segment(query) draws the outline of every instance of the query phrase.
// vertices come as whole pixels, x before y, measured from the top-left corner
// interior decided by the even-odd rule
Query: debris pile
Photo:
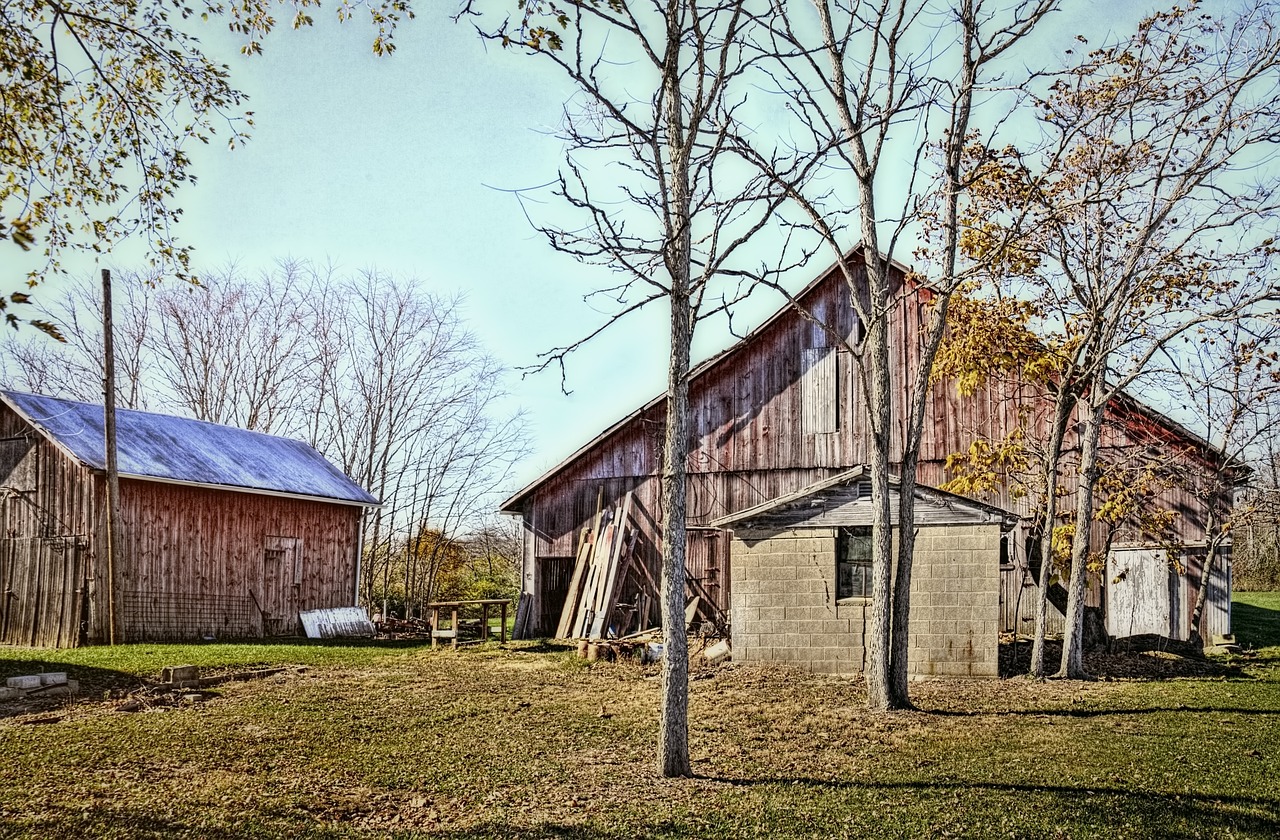
[[[567,592],[555,634],[557,638],[577,640],[579,655],[589,660],[657,662],[663,654],[663,637],[658,625],[659,583],[638,548],[641,534],[633,519],[634,494],[628,492],[618,504],[604,506],[602,489],[592,523],[582,529]],[[684,620],[686,627],[697,626],[714,637],[727,637],[727,623],[697,581],[689,579]],[[717,647],[716,662],[729,657],[727,641]]]
[[[424,618],[414,617],[403,619],[391,616],[374,615],[374,622],[377,637],[397,639],[408,638],[430,638],[431,630],[431,623]]]
[[[591,661],[611,661],[647,664],[659,662],[664,655],[665,647],[661,630],[655,628],[616,639],[578,640],[578,656]],[[710,640],[704,639],[690,648],[690,660],[712,666],[728,661],[732,657],[729,639]]]
[[[262,668],[202,677],[199,666],[192,665],[174,665],[163,667],[159,683],[137,689],[119,698],[115,711],[126,712],[140,712],[155,709],[165,709],[193,705],[217,697],[217,693],[208,689],[228,682],[257,680],[284,674],[302,674],[309,670],[306,666]]]

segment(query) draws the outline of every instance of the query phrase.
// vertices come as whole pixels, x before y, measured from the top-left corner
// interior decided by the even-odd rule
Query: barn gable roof
[[[363,506],[377,506],[379,502],[306,443],[289,439],[198,420],[140,411],[120,409],[117,413],[118,468],[122,477],[321,500]],[[11,391],[0,391],[0,399],[77,462],[95,470],[105,470],[105,424],[103,406],[57,398]]]
[[[710,525],[720,528],[776,529],[870,525],[872,515],[868,468],[858,466],[799,490],[713,521]],[[916,525],[999,524],[1003,531],[1013,527],[1017,520],[1016,514],[994,506],[934,488],[916,485]],[[891,524],[897,525],[899,482],[898,477],[889,475]]]
[[[844,282],[839,272],[841,263],[837,261],[827,266],[764,321],[731,345],[692,367],[688,376],[690,384],[710,374],[720,365],[741,352],[785,317],[794,315],[807,298],[828,282]],[[502,502],[498,510],[507,514],[519,514],[524,503],[540,488],[549,483],[614,435],[622,431],[639,418],[663,405],[668,397],[664,391],[624,416],[578,448],[562,461],[549,469]],[[1206,458],[1220,457],[1224,454],[1221,449],[1160,411],[1146,404],[1129,393],[1123,391],[1116,403],[1131,410],[1159,428],[1173,440],[1189,443]],[[889,266],[927,295],[933,290],[927,279],[910,267],[891,259]],[[859,244],[846,253],[845,261],[854,262],[864,259],[864,248]]]
[[[784,317],[797,311],[796,306],[834,277],[842,264],[838,261],[828,266],[761,323],[729,346],[693,366],[688,375],[690,383],[704,376],[749,345]],[[667,392],[663,391],[607,428],[573,452],[565,459],[542,474],[499,505],[499,512],[511,514],[519,513],[521,503],[535,491],[589,452],[613,434],[625,428],[637,418],[663,404],[667,398]],[[862,259],[862,246],[855,246],[845,257],[846,262],[852,263]],[[890,266],[905,275],[913,275],[911,269],[895,261],[890,261]]]

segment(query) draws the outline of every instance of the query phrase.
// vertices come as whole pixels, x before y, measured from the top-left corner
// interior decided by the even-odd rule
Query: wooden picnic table
[[[446,602],[434,602],[426,605],[431,611],[431,642],[433,649],[437,644],[437,639],[445,638],[452,639],[452,647],[458,647],[459,610],[465,606],[479,605],[481,609],[481,641],[487,641],[489,637],[489,607],[500,606],[500,641],[505,644],[507,611],[511,599],[483,599]],[[450,613],[450,630],[440,630],[440,612]]]

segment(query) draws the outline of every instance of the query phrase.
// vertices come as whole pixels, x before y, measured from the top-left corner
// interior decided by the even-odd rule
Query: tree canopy
[[[67,252],[107,253],[125,238],[139,234],[147,240],[150,262],[181,278],[190,279],[190,247],[179,239],[177,228],[183,210],[171,202],[180,186],[195,181],[188,149],[192,143],[210,143],[220,131],[232,147],[246,141],[253,119],[226,66],[206,51],[196,34],[210,18],[224,19],[247,56],[262,52],[263,38],[278,25],[274,13],[287,13],[294,28],[310,25],[319,0],[201,0],[188,4],[172,0],[17,0],[0,4],[0,240],[43,255],[23,276],[4,278],[15,290],[0,300],[8,324],[20,323],[10,305],[30,302],[30,291],[46,274],[59,272]],[[348,20],[360,9],[367,11],[375,32],[371,47],[376,55],[390,55],[397,23],[413,14],[409,0],[340,0],[335,11],[339,20]],[[39,320],[31,322],[53,334],[57,327]]]

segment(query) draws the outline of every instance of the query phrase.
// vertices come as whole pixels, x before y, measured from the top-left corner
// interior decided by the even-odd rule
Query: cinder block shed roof
[[[772,529],[867,526],[872,523],[869,468],[859,466],[794,492],[715,520],[711,524],[718,528],[753,529]],[[916,526],[978,524],[999,524],[1002,530],[1009,530],[1017,523],[1017,515],[1004,509],[931,487],[917,485],[914,494],[916,500],[915,515]],[[898,525],[899,482],[896,476],[889,476],[891,525]]]

